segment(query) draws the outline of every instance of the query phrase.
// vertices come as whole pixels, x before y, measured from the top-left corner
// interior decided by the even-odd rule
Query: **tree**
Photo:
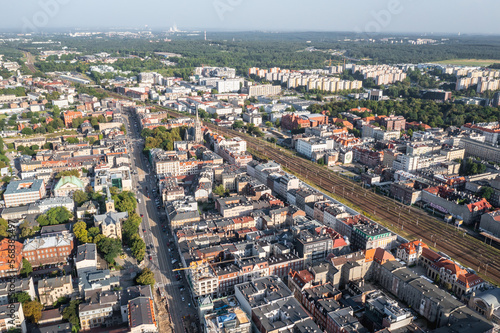
[[[129,191],[124,191],[118,195],[112,196],[115,201],[115,206],[116,210],[120,212],[124,212],[126,211],[131,215],[135,212],[137,204],[133,193]]]
[[[73,227],[73,232],[75,236],[79,241],[81,243],[86,243],[91,242],[91,241],[88,236],[87,226],[85,222],[81,221],[78,221]]]
[[[71,144],[75,144],[79,143],[79,139],[75,137],[69,137],[65,139],[65,141]]]
[[[79,305],[81,301],[79,300],[72,300],[68,306],[63,310],[63,319],[64,319],[70,322],[75,329],[77,333],[80,329],[79,323],[80,325],[80,323],[78,315],[78,311]]]
[[[21,131],[22,134],[27,135],[31,135],[33,134],[33,130],[31,128],[27,127],[25,129],[24,127]]]
[[[274,125],[269,121],[267,121],[266,120],[265,125],[270,128],[271,127]]]
[[[240,120],[236,120],[233,124],[232,126],[235,130],[236,129],[244,127],[244,122]]]
[[[80,171],[76,169],[71,169],[73,170],[67,170],[59,172],[55,177],[57,179],[59,179],[66,176],[72,176],[79,177],[80,175]]]
[[[494,193],[495,192],[493,188],[488,186],[484,187],[482,187],[480,193],[481,197],[485,198],[486,200],[490,200],[491,197]]]
[[[222,184],[218,186],[213,190],[213,193],[217,195],[222,197],[223,196],[225,195],[226,191],[223,185]]]
[[[20,272],[20,274],[26,276],[24,277],[28,277],[33,271],[32,267],[30,263],[27,259],[23,258],[22,261],[22,268]]]
[[[78,190],[73,193],[73,198],[75,202],[79,207],[83,205],[82,204],[89,200],[89,198],[88,193]]]
[[[56,104],[54,107],[53,105],[53,110],[52,114],[54,119],[59,118],[60,116],[60,109]]]
[[[137,276],[136,281],[137,284],[142,285],[148,285],[153,286],[156,282],[154,277],[154,273],[148,268],[144,268],[141,273],[141,274]]]
[[[7,220],[0,218],[0,237],[4,237],[4,238],[9,236],[8,228],[9,230],[9,228]]]
[[[122,245],[120,240],[107,237],[103,237],[97,244],[96,242],[97,248],[103,255],[104,253],[104,259],[110,264],[114,264],[115,260],[114,260],[121,252]]]
[[[93,238],[92,243],[98,244],[96,243],[98,243],[104,238],[106,237],[102,234],[100,233],[98,234]]]
[[[138,231],[141,221],[142,221],[139,215],[135,213],[134,213],[123,223],[122,228],[122,237],[125,242],[130,243],[132,236],[138,233]]]
[[[27,292],[23,291],[24,292],[18,292],[10,296],[10,300],[8,300],[12,303],[13,302],[18,302],[23,304],[27,302],[27,301],[31,301],[31,297],[30,296]]]
[[[132,256],[140,262],[140,261],[144,260],[145,253],[146,249],[146,247],[145,243],[140,236],[137,233],[132,236],[131,241],[131,246]]]
[[[91,240],[98,236],[100,233],[100,229],[97,227],[92,227],[90,228],[89,228],[87,232],[88,232],[89,239],[91,239]]]
[[[443,286],[446,290],[451,291],[452,287],[451,283],[447,282],[445,282],[444,281]]]
[[[37,220],[41,226],[63,224],[69,222],[69,220],[73,218],[73,216],[66,207],[61,206],[59,207],[55,207],[50,209],[45,213],[38,216]]]
[[[435,279],[434,281],[437,285],[440,281],[440,275],[438,274]]]
[[[25,221],[21,223],[19,227],[20,231],[20,234],[21,238],[25,238],[33,236],[35,234],[35,230],[31,227],[28,221]]]
[[[42,312],[43,306],[40,302],[35,300],[36,301],[30,301],[26,302],[22,305],[23,307],[24,316],[30,320],[31,322],[37,324],[40,319],[42,315]]]

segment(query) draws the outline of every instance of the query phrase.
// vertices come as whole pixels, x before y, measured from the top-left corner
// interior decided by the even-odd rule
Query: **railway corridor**
[[[247,141],[248,147],[259,154],[280,164],[303,180],[335,196],[343,198],[346,202],[354,205],[356,209],[360,210],[383,225],[409,239],[421,239],[430,246],[445,253],[458,262],[475,270],[494,283],[500,284],[500,267],[498,259],[500,255],[500,250],[490,246],[439,220],[430,216],[420,209],[404,205],[394,200],[377,194],[321,166],[294,155],[282,148],[276,148],[271,144],[262,140],[230,129],[217,127],[211,124],[205,123],[209,128],[220,133],[231,137],[236,136],[244,137]]]

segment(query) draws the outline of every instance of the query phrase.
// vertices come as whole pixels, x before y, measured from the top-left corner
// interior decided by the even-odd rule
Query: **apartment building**
[[[27,239],[23,242],[22,257],[28,260],[32,266],[37,267],[43,265],[66,263],[73,250],[74,242],[73,235],[68,233],[63,234],[61,233],[54,235],[49,234]]]
[[[158,327],[156,315],[155,313],[153,300],[149,297],[138,297],[128,302],[128,320],[130,331],[132,333],[154,332],[158,332]]]
[[[81,330],[86,331],[110,325],[112,321],[113,314],[115,310],[119,311],[118,302],[118,295],[114,294],[102,294],[96,294],[97,301],[87,303],[83,303],[79,305],[79,315]]]
[[[313,286],[303,289],[298,299],[303,306],[311,315],[320,328],[326,329],[328,313],[335,311],[341,308],[339,301],[342,295],[340,291],[335,289],[331,283],[329,283]]]
[[[64,297],[70,297],[73,293],[73,286],[71,274],[66,276],[50,278],[46,278],[38,281],[38,293],[41,304],[45,306],[52,306],[59,298]]]
[[[465,157],[477,157],[484,160],[491,161],[495,163],[500,163],[500,147],[495,146],[479,141],[469,138],[464,137],[460,141],[460,146],[465,149]]]
[[[95,291],[109,291],[113,288],[119,285],[119,276],[111,276],[110,271],[108,270],[92,270],[88,270],[80,271],[79,274],[78,286],[80,294],[86,299],[91,298]]]
[[[322,152],[326,150],[332,150],[335,142],[331,139],[309,138],[302,138],[297,140],[296,145],[296,152],[310,159],[312,158],[313,153],[318,152]]]
[[[45,185],[44,180],[40,179],[34,180],[16,180],[12,181],[8,184],[3,196],[6,208],[11,207],[26,205],[30,203],[33,203],[45,197],[46,193]]]
[[[328,313],[326,331],[328,333],[340,333],[349,332],[368,333],[368,330],[365,329],[354,315],[352,307],[346,307]]]
[[[63,117],[65,125],[67,128],[71,127],[74,119],[83,118],[83,113],[79,111],[67,111],[63,113]]]
[[[252,315],[253,309],[266,304],[273,304],[280,300],[287,300],[293,298],[292,292],[288,288],[282,281],[282,280],[275,276],[265,276],[265,277],[254,279],[252,281],[239,284],[235,286],[235,296],[244,312],[248,315]]]
[[[310,319],[309,315],[294,297],[287,299],[281,299],[275,302],[266,304],[252,310],[252,320],[255,325],[258,332],[263,333],[269,333],[276,332],[276,326],[284,330],[292,330],[296,325],[308,320],[310,323],[308,328],[312,331],[318,331],[317,326]],[[315,327],[312,330],[311,327]]]
[[[78,276],[79,275],[84,272],[93,271],[97,269],[97,255],[96,244],[90,243],[86,243],[88,244],[83,244],[78,246],[76,251],[75,264]]]
[[[249,97],[256,96],[266,96],[279,95],[281,92],[281,86],[275,85],[252,85],[247,88],[248,90],[248,95]]]
[[[29,277],[29,278],[16,279],[13,281],[11,281],[0,283],[0,305],[5,305],[9,304],[9,300],[10,296],[14,293],[26,292],[30,297],[31,300],[35,300],[37,296],[36,295],[33,278]]]
[[[22,254],[21,256],[23,245],[19,242],[15,241],[8,238],[5,238],[0,241],[0,278],[18,275],[22,267]]]
[[[352,234],[352,245],[356,248],[363,250],[373,249],[380,248],[387,250],[391,250],[395,246],[397,235],[392,233],[392,232],[378,224],[374,222],[361,220],[356,224],[353,225]]]
[[[206,333],[218,333],[222,330],[226,333],[250,333],[252,330],[250,317],[246,314],[238,307],[228,310],[228,314],[222,314],[214,313],[208,314],[204,316],[204,321]]]
[[[380,125],[384,126],[388,131],[400,131],[405,130],[406,124],[406,120],[403,116],[399,116],[391,115],[390,116],[381,118],[380,121]]]
[[[22,305],[21,303],[10,303],[12,304],[0,305],[0,332],[7,332],[13,330],[13,331],[18,330],[22,333],[27,333],[27,328]],[[14,317],[12,316],[13,312],[15,315]]]
[[[237,196],[235,197],[221,198],[217,199],[215,207],[224,218],[231,217],[238,217],[247,215],[253,211],[253,206],[252,202],[245,197],[241,196]]]

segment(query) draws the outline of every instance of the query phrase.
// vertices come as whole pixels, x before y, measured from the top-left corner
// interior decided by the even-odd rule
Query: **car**
[[[152,260],[152,256],[150,254],[149,259],[150,260]]]
[[[191,307],[191,305],[192,304],[188,303],[188,307]]]
[[[144,215],[142,214],[139,215],[142,217],[144,217]]]
[[[185,299],[182,295],[182,298],[181,298],[184,303]]]
[[[146,230],[147,229],[143,228],[143,232],[146,232]]]

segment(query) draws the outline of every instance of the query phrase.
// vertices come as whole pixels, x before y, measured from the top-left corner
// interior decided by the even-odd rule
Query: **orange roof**
[[[477,211],[481,211],[486,209],[490,209],[492,207],[488,201],[484,198],[481,199],[481,200],[474,203],[468,204],[467,206],[470,212]]]
[[[247,216],[243,216],[245,217],[241,217],[233,219],[233,222],[236,223],[246,223],[250,222],[254,220],[253,217]]]
[[[394,257],[392,254],[381,248],[375,248],[377,249],[372,249],[366,250],[365,255],[365,261],[367,262],[374,261],[378,263],[382,264],[388,261],[392,261],[396,259]]]
[[[416,249],[419,245],[420,246],[423,248],[428,248],[428,246],[424,243],[419,240],[416,240],[414,241],[402,244],[398,247],[401,249],[404,249],[406,253],[410,254],[414,254],[416,253]]]
[[[422,256],[426,258],[432,262],[436,262],[443,258],[443,257],[435,252],[428,248],[424,248],[422,252]]]
[[[447,270],[451,271],[451,273],[457,276],[457,277],[461,275],[466,275],[467,271],[463,269],[455,263],[452,261],[448,259],[444,259],[439,261],[434,264],[430,265],[436,268],[441,268],[441,267]]]
[[[0,242],[0,270],[4,272],[14,270],[18,271],[21,267],[22,256],[21,254],[23,246],[20,242],[14,241],[14,243],[9,242],[9,239],[5,238]],[[13,254],[15,257],[11,258]],[[14,262],[11,262],[13,258]],[[11,247],[9,250],[9,245]],[[14,247],[12,250],[12,246]]]
[[[466,273],[468,274],[458,276],[458,282],[463,285],[467,288],[473,287],[484,282],[484,280],[475,274],[473,273]]]
[[[314,280],[314,276],[307,270],[304,270],[300,271],[293,271],[292,274],[292,280],[301,288],[308,283],[313,280]]]
[[[357,108],[353,108],[348,111],[355,112],[369,112],[373,111],[367,108],[363,108],[359,107]]]

